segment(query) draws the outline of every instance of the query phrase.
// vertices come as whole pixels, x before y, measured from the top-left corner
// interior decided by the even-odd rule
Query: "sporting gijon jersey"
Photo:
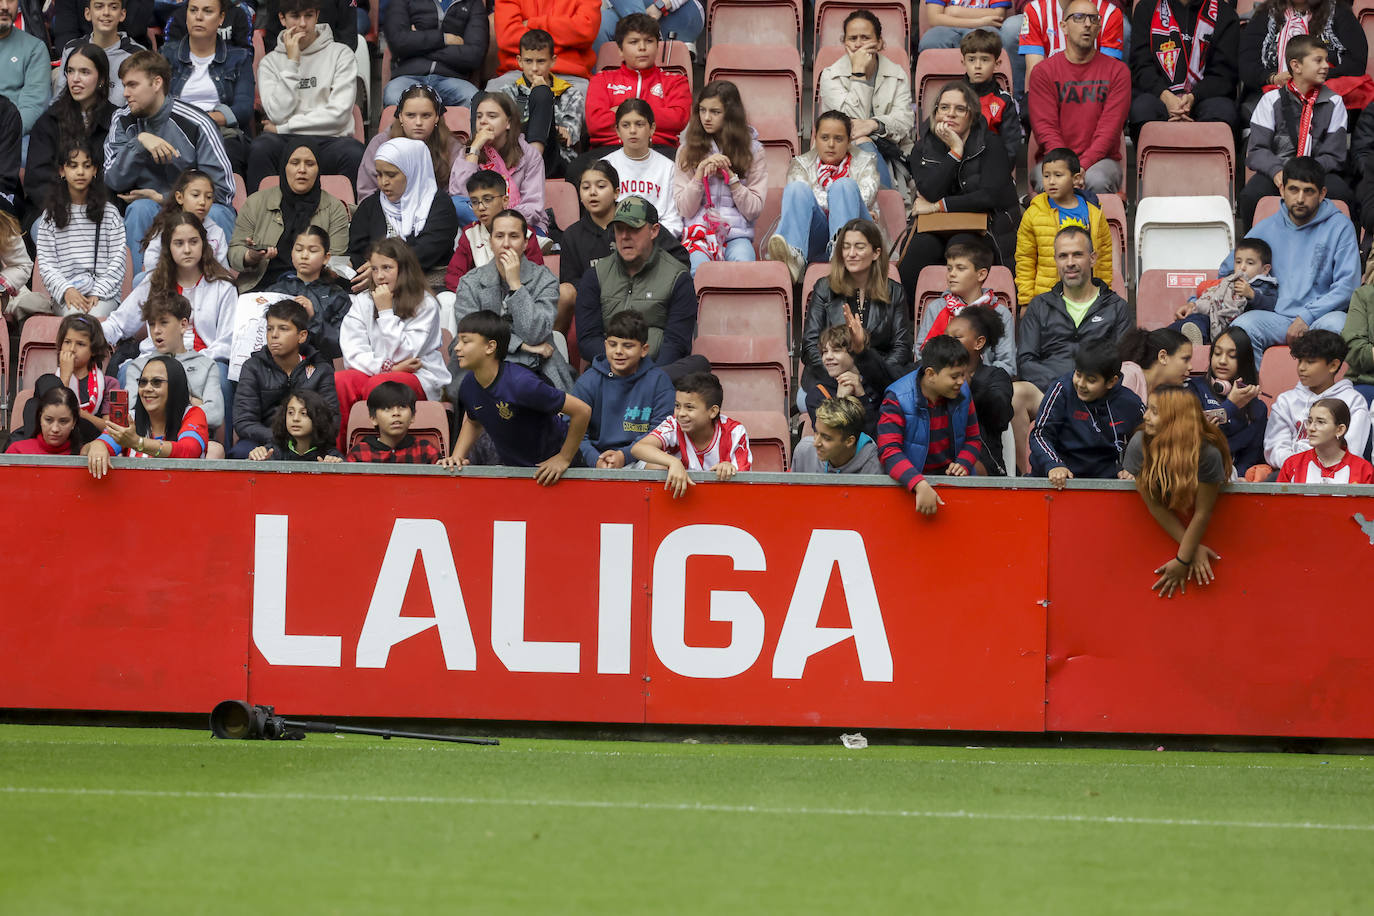
[[[1292,456],[1285,461],[1281,469],[1277,482],[1284,483],[1315,484],[1374,484],[1374,468],[1363,459],[1347,451],[1340,462],[1330,467],[1323,466],[1317,457],[1315,448]]]
[[[720,414],[715,424],[713,440],[703,449],[697,450],[680,428],[674,416],[670,415],[650,434],[657,439],[665,452],[680,459],[687,470],[703,471],[711,469],[723,462],[732,462],[738,471],[751,470],[752,458],[747,433],[742,423]]]
[[[1060,26],[1063,10],[1058,0],[1030,0],[1023,9],[1023,19],[1019,39],[1019,53],[1023,55],[1033,54],[1048,57],[1064,50],[1064,42]],[[1098,39],[1098,47],[1104,54],[1124,61],[1123,44],[1123,11],[1109,0],[1098,0],[1098,7],[1101,18],[1101,28]]]

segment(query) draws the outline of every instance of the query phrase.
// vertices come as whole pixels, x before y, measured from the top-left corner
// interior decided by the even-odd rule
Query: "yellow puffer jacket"
[[[1057,215],[1046,193],[1040,193],[1031,202],[1021,219],[1016,249],[1016,281],[1019,306],[1026,307],[1033,297],[1050,290],[1058,281],[1054,252],[1054,238],[1059,228]],[[1089,203],[1090,231],[1094,250],[1097,255],[1094,276],[1110,286],[1113,276],[1113,262],[1114,246],[1109,226],[1098,206]]]

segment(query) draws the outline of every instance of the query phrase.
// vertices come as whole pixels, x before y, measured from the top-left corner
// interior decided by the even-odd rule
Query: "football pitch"
[[[1356,756],[883,746],[781,746],[504,739],[498,748],[315,734],[300,742],[217,741],[206,731],[0,725],[0,913],[813,913],[1366,913],[1374,909],[1374,759]]]

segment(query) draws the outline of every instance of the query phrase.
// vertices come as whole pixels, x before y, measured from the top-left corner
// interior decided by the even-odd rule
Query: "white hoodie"
[[[300,134],[313,136],[342,137],[353,135],[352,111],[356,98],[357,63],[355,55],[347,46],[334,41],[329,25],[316,25],[316,39],[301,51],[299,63],[289,60],[280,36],[274,50],[263,58],[258,69],[257,82],[264,113],[276,126],[278,134]]]
[[[678,210],[673,192],[673,184],[675,167],[673,161],[653,150],[642,160],[631,159],[621,148],[602,158],[615,168],[619,177],[618,200],[633,195],[645,198],[657,209],[661,226],[675,237],[681,237],[683,230],[683,220]]]
[[[427,292],[417,312],[408,319],[401,319],[391,310],[377,310],[369,291],[352,296],[352,304],[340,327],[340,346],[346,366],[371,376],[390,371],[393,364],[414,357],[421,358],[422,366],[415,374],[429,399],[437,400],[443,388],[452,380],[441,349],[442,344],[438,302]]]
[[[1366,400],[1347,379],[1340,379],[1320,395],[1300,384],[1278,396],[1271,409],[1265,433],[1264,448],[1266,463],[1279,469],[1290,456],[1308,450],[1306,422],[1312,404],[1322,398],[1338,398],[1347,404],[1352,415],[1346,438],[1349,452],[1362,457],[1370,436],[1371,426],[1370,412]]]

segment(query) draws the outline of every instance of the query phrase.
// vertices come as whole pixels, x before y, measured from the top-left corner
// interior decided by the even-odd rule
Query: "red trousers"
[[[365,401],[374,388],[384,382],[393,381],[401,383],[412,389],[420,400],[426,400],[427,396],[416,375],[409,372],[384,372],[372,376],[358,370],[347,369],[335,373],[334,378],[341,416],[338,446],[341,453],[346,455],[348,451],[348,431],[350,415],[354,404]]]

